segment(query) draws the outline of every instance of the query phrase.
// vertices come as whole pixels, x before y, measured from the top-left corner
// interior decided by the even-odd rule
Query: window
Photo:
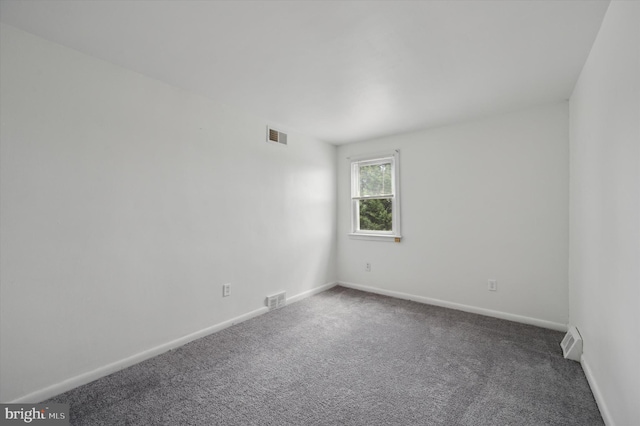
[[[351,158],[351,180],[352,188],[351,192],[352,230],[350,236],[357,238],[380,240],[397,241],[401,238],[400,229],[400,211],[399,192],[398,151],[391,153],[355,158]]]

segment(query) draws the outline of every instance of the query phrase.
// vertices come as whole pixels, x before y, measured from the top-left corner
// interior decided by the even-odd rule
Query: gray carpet
[[[193,342],[182,347],[53,398],[51,402],[70,403],[72,424],[85,425],[482,425],[599,425],[603,422],[580,365],[562,358],[559,346],[563,333],[482,316],[336,287],[328,291]]]

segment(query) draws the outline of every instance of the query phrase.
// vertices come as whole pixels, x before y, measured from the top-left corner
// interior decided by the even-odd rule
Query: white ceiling
[[[568,99],[603,19],[608,0],[450,1],[69,1],[48,0],[32,1],[1,0],[0,19],[10,25],[206,97],[239,107],[284,128],[339,144],[446,124],[499,112]]]

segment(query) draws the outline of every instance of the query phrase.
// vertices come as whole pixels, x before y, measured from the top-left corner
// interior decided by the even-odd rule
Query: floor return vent
[[[286,305],[286,295],[285,291],[274,295],[268,296],[267,296],[266,300],[266,304],[270,311],[276,309],[280,308]]]

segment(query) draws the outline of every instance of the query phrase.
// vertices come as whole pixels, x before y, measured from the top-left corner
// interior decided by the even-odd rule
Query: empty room
[[[619,0],[386,1],[0,0],[0,420],[3,424],[150,425],[640,425],[640,99],[640,2]]]

